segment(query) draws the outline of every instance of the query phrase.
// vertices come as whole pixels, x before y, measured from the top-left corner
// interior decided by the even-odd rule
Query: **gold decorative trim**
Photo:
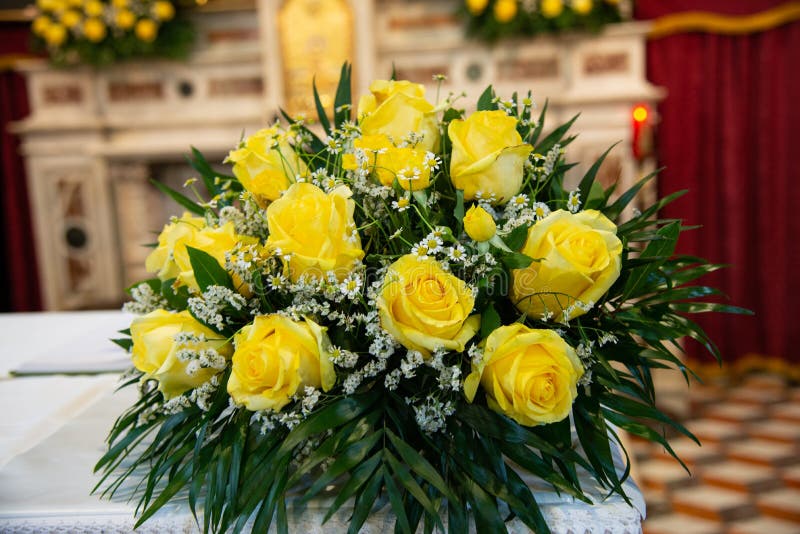
[[[0,72],[10,70],[16,70],[19,63],[23,61],[32,59],[37,57],[29,54],[6,54],[4,55],[0,55]]]
[[[652,40],[680,33],[695,32],[704,32],[731,35],[748,34],[768,30],[795,20],[800,19],[800,2],[788,2],[755,14],[739,16],[732,16],[706,12],[689,11],[665,16],[653,20],[651,29],[648,36]]]

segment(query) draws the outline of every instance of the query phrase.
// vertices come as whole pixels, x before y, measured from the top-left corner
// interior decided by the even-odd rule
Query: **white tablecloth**
[[[118,378],[114,375],[89,376],[6,377],[0,380],[0,429],[7,438],[0,441],[0,532],[129,532],[133,525],[133,506],[123,500],[105,501],[89,494],[97,479],[91,473],[94,464],[104,451],[104,439],[114,420],[136,398],[133,388],[112,393]],[[45,346],[45,354],[60,354],[54,331],[73,342],[83,343],[83,358],[89,362],[91,347],[103,349],[114,331],[125,327],[130,318],[119,312],[0,316],[0,357],[8,370],[25,363],[27,358],[42,358],[41,348]],[[592,487],[588,480],[585,487],[599,505],[590,506],[556,494],[542,487],[535,494],[555,534],[613,533],[641,533],[641,518],[645,515],[642,494],[631,480],[625,487],[635,506],[630,507],[616,495],[602,501],[603,491]],[[348,513],[340,513],[321,528],[319,523],[330,497],[311,503],[300,516],[289,514],[293,532],[338,532],[346,530]],[[196,527],[185,503],[173,502],[153,517],[139,532],[196,532]],[[392,521],[385,508],[383,512],[372,517],[362,532],[391,532]],[[527,528],[519,522],[509,524],[510,532],[527,532]],[[6,359],[9,347],[13,353]],[[71,335],[78,330],[84,335]]]

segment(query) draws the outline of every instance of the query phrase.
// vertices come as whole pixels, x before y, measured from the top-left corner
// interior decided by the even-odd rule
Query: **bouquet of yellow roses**
[[[68,64],[80,62],[96,65],[110,64],[115,61],[140,57],[162,57],[181,60],[187,56],[194,40],[194,30],[189,21],[178,14],[174,3],[170,0],[37,0],[36,5],[38,13],[31,26],[35,46],[48,54],[55,64]]]
[[[179,492],[185,492],[196,519],[201,509],[203,530],[241,530],[252,521],[252,530],[265,533],[274,520],[281,532],[287,531],[287,494],[300,506],[332,483],[340,488],[324,520],[350,503],[350,531],[356,533],[373,511],[389,502],[399,532],[416,532],[420,523],[465,533],[472,520],[480,532],[505,532],[504,517],[515,516],[536,532],[550,532],[524,476],[536,476],[559,491],[588,502],[578,478],[579,469],[588,471],[604,488],[624,495],[623,480],[612,459],[617,427],[670,447],[655,425],[666,424],[691,434],[656,408],[651,369],[672,366],[688,373],[673,352],[684,335],[701,341],[716,355],[716,348],[686,313],[743,310],[698,300],[717,291],[690,283],[716,266],[697,258],[672,255],[682,223],[657,218],[658,209],[681,194],[675,193],[622,222],[622,213],[650,176],[620,195],[593,182],[603,158],[592,166],[573,191],[563,187],[570,121],[543,136],[547,105],[535,119],[530,96],[499,99],[489,86],[468,115],[452,95],[433,105],[422,86],[402,80],[375,81],[354,109],[351,105],[349,67],[345,65],[330,118],[314,90],[320,125],[290,118],[245,138],[227,157],[233,174],[217,173],[196,149],[191,161],[200,179],[187,181],[188,195],[156,184],[187,210],[164,227],[146,263],[155,277],[131,288],[127,309],[140,314],[117,343],[130,350],[135,368],[126,384],[139,387],[141,399],[118,419],[109,437],[109,450],[96,466],[112,495],[127,477],[141,477],[139,525]],[[583,452],[569,439],[574,429]]]

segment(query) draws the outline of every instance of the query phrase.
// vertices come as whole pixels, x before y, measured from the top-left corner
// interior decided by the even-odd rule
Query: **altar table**
[[[135,504],[121,497],[108,501],[89,494],[97,479],[91,469],[104,451],[104,439],[115,418],[135,400],[135,387],[115,392],[120,373],[112,371],[126,366],[127,355],[108,341],[116,331],[128,327],[131,315],[115,311],[29,314],[0,314],[0,521],[0,532],[132,532]],[[635,506],[629,506],[617,494],[609,497],[587,477],[583,487],[596,503],[593,507],[556,494],[545,485],[531,481],[537,501],[555,534],[640,534],[645,507],[641,492],[630,478],[624,488]],[[294,512],[289,504],[290,530],[299,533],[333,533],[346,531],[349,513],[344,508],[322,527],[319,522],[332,498],[330,493],[310,503],[302,512]],[[197,532],[198,528],[185,502],[176,501],[168,504],[136,532]],[[392,532],[393,519],[387,507],[371,517],[363,529],[364,533]],[[528,532],[528,528],[516,519],[508,524],[509,532]]]

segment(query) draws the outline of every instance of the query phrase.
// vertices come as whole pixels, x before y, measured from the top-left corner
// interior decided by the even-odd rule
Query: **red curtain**
[[[23,161],[19,154],[19,139],[7,130],[10,123],[24,118],[29,112],[24,77],[0,65],[0,222],[2,229],[0,236],[0,277],[2,283],[0,290],[0,311],[28,311],[40,309],[40,296],[35,252]],[[27,23],[1,23],[0,28],[0,58],[26,53],[29,37]]]
[[[732,361],[748,353],[780,357],[789,362],[800,363],[800,320],[797,316],[800,299],[800,101],[800,22],[793,22],[759,33],[731,36],[706,33],[686,33],[652,40],[648,46],[648,76],[652,83],[666,88],[669,94],[659,106],[660,119],[656,143],[658,159],[667,168],[659,178],[660,195],[686,188],[691,192],[664,211],[663,216],[683,218],[688,225],[699,224],[702,228],[683,234],[678,251],[732,265],[704,279],[708,284],[722,288],[730,297],[729,302],[755,311],[755,317],[708,314],[698,321],[719,346],[725,360]],[[752,13],[777,2],[709,2],[689,2],[691,10],[731,14]],[[641,0],[637,6],[640,19],[668,14],[677,2]],[[690,356],[700,356],[700,348],[690,347]]]

